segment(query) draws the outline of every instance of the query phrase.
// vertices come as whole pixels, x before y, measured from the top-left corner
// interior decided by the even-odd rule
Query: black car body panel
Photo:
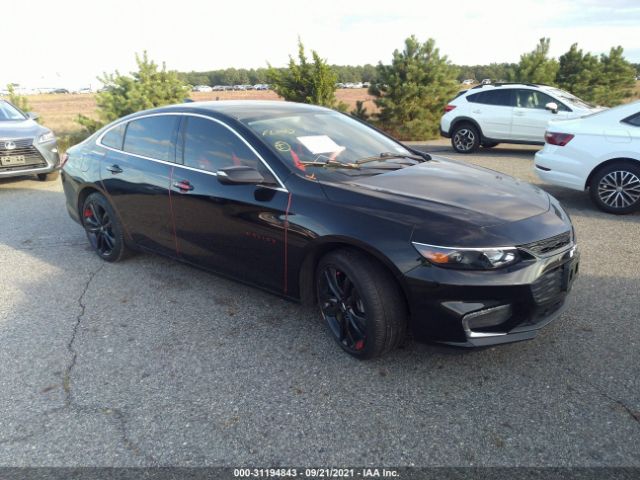
[[[265,140],[248,126],[247,119],[323,110],[319,107],[281,102],[242,102],[185,103],[134,114],[109,126],[70,150],[62,177],[69,214],[80,223],[82,201],[92,191],[101,191],[117,211],[131,244],[252,284],[292,299],[312,301],[315,265],[323,254],[338,247],[353,247],[376,259],[397,279],[409,307],[410,323],[417,337],[463,346],[478,346],[527,339],[561,312],[578,267],[579,258],[570,220],[557,201],[540,189],[500,173],[439,158],[400,169],[363,174],[347,171],[327,172],[326,179],[286,165]],[[274,181],[263,185],[224,185],[213,172],[184,165],[184,117],[210,119],[234,132],[267,165]],[[99,141],[110,127],[150,115],[174,115],[178,118],[174,157],[160,161],[106,147]],[[489,271],[447,269],[433,265],[419,254],[411,242],[452,247],[519,247],[523,258],[513,265]],[[505,316],[499,325],[471,331],[465,322],[478,312]],[[525,246],[563,234],[569,239],[544,256],[530,253]]]

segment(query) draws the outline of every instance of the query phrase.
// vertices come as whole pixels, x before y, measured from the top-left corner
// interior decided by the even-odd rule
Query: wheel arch
[[[354,239],[343,237],[327,237],[316,242],[308,248],[304,256],[299,273],[299,283],[300,299],[303,304],[312,305],[316,303],[315,292],[315,272],[318,264],[321,258],[331,252],[340,249],[351,249],[359,252],[365,255],[383,267],[396,281],[402,293],[404,300],[407,304],[407,309],[409,312],[408,291],[407,287],[402,279],[402,274],[390,260],[378,250],[370,245]]]
[[[591,186],[591,182],[596,173],[609,165],[621,162],[627,162],[635,164],[636,166],[640,166],[640,160],[628,157],[617,157],[605,161],[600,163],[592,169],[588,176],[584,186],[585,190]]]
[[[451,122],[451,124],[449,131],[452,136],[454,131],[456,127],[462,123],[468,123],[474,126],[479,132],[481,141],[485,141],[486,139],[483,133],[482,129],[477,121],[470,117],[465,116],[457,117]]]

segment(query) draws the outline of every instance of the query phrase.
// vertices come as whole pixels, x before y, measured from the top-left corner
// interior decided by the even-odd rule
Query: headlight
[[[431,263],[441,267],[472,270],[491,270],[514,264],[520,260],[520,256],[518,250],[513,247],[487,248],[453,248],[429,245],[416,242],[412,242],[414,246],[421,255]]]
[[[55,139],[55,136],[53,132],[52,131],[48,131],[40,136],[38,140],[38,143],[44,143]]]

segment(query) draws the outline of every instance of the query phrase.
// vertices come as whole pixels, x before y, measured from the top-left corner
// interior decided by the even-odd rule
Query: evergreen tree
[[[594,96],[593,101],[599,105],[610,106],[614,106],[623,103],[624,99],[631,96],[635,83],[635,68],[623,57],[623,48],[620,46],[616,47],[612,47],[608,55],[604,54],[600,56],[601,72],[598,79],[598,88]]]
[[[555,83],[556,77],[559,67],[557,60],[549,57],[550,38],[541,38],[536,48],[532,51],[521,55],[520,61],[509,73],[509,80],[516,82],[544,84],[551,85]]]
[[[583,54],[582,50],[578,48],[577,44],[573,44],[568,52],[561,56],[559,60],[559,69],[556,78],[556,82],[559,87],[583,99],[590,101],[594,99],[595,90],[597,90],[599,81],[602,75],[602,69],[598,57],[594,56],[589,53]]]
[[[97,131],[103,125],[126,115],[139,111],[159,106],[182,102],[188,94],[188,90],[176,71],[168,71],[164,62],[160,70],[157,64],[148,59],[146,50],[141,57],[136,54],[136,62],[139,70],[128,75],[122,75],[117,71],[113,74],[106,74],[99,80],[106,86],[105,90],[97,94],[96,101],[98,108],[98,121],[79,114],[77,121],[89,132]]]
[[[28,112],[30,110],[30,106],[26,97],[17,93],[14,86],[15,85],[11,83],[7,85],[8,97],[8,101],[16,107],[24,112]]]
[[[364,105],[364,101],[361,100],[357,100],[355,109],[354,109],[349,113],[353,116],[362,120],[367,121],[369,120],[370,116],[367,111],[367,109]]]
[[[317,52],[312,49],[312,62],[307,59],[302,41],[298,39],[298,63],[290,55],[288,69],[277,69],[269,65],[268,78],[273,90],[287,101],[291,101],[318,105],[345,110],[347,105],[337,101],[335,96],[337,76],[325,60],[321,58]]]
[[[445,56],[441,56],[435,45],[435,40],[431,39],[421,44],[414,35],[405,40],[404,51],[394,50],[391,65],[378,64],[378,84],[370,86],[369,93],[377,97],[374,101],[381,111],[375,117],[381,128],[402,139],[409,140],[417,139],[421,140],[436,137],[439,130],[439,121],[445,105],[455,94],[459,88],[456,78],[457,72]]]

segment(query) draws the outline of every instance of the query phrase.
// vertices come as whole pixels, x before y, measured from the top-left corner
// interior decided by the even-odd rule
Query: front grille
[[[5,145],[6,142],[10,142],[14,144],[15,144],[16,148],[20,148],[29,147],[31,146],[33,142],[33,138],[24,138],[20,139],[0,139],[0,151],[2,151],[6,150]]]
[[[20,165],[6,166],[0,165],[0,170],[5,171],[16,171],[33,168],[44,167],[47,165],[41,154],[33,145],[33,139],[29,138],[23,139],[0,139],[0,157],[5,156],[25,156],[25,163]],[[15,148],[9,149],[5,148],[8,141],[15,145]]]
[[[563,267],[559,267],[546,273],[538,279],[531,285],[531,289],[534,299],[537,304],[545,304],[553,300],[561,294],[562,290],[562,279]]]
[[[556,236],[519,246],[519,247],[528,252],[538,256],[543,256],[559,250],[571,244],[571,232],[569,231]]]

